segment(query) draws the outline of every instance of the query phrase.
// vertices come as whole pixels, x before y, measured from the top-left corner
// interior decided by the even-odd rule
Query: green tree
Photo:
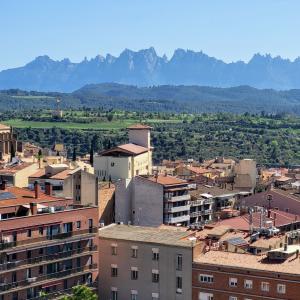
[[[62,297],[60,300],[98,300],[98,296],[88,287],[84,285],[79,285],[72,288],[72,295],[67,295]]]

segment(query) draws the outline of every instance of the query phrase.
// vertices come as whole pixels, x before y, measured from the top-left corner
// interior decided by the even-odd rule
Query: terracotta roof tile
[[[0,130],[10,130],[10,127],[4,124],[0,124]]]
[[[23,163],[11,166],[7,166],[1,169],[0,170],[0,175],[3,174],[9,174],[7,173],[13,174],[28,167],[29,166],[30,166],[34,163],[29,163],[25,162]]]
[[[15,197],[11,199],[0,200],[0,208],[11,206],[17,206],[21,205],[28,204],[31,202],[37,203],[42,202],[50,202],[54,201],[65,200],[64,198],[60,198],[47,195],[45,193],[39,192],[39,198],[35,199],[35,192],[31,190],[24,188],[13,187],[9,187],[4,191],[0,191],[0,193],[5,192],[9,192]]]
[[[156,182],[160,184],[165,186],[174,185],[178,185],[187,184],[187,181],[171,176],[159,175],[156,177],[148,177],[147,179],[151,181]]]
[[[150,149],[131,143],[126,144],[120,145],[114,148],[102,152],[102,155],[107,155],[114,152],[121,152],[133,155],[138,155],[146,152]]]

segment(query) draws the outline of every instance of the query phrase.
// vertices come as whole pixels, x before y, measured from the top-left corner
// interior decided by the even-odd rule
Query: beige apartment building
[[[129,143],[118,146],[103,152],[94,158],[94,163],[95,173],[100,180],[114,180],[131,178],[138,175],[148,175],[152,173],[152,148],[150,144],[150,133],[151,127],[140,124],[129,126],[128,128],[129,132]]]
[[[192,298],[192,266],[193,252],[196,251],[196,245],[195,238],[190,236],[192,234],[183,229],[174,227],[162,228],[144,227],[112,224],[99,230],[99,247],[101,250],[99,253],[99,296],[101,300],[122,300],[126,299],[135,300],[186,300]]]

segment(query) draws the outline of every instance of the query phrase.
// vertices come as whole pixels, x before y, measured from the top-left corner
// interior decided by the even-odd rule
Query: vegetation
[[[98,300],[98,296],[88,287],[83,285],[79,285],[72,288],[72,295],[64,296],[59,300]]]
[[[246,112],[258,114],[262,111],[273,114],[286,113],[300,115],[300,90],[279,91],[271,90],[262,90],[244,86],[229,88],[222,88],[191,86],[170,86],[170,85],[147,87],[140,87],[109,83],[107,84],[100,84],[88,85],[72,93],[68,93],[24,91],[16,89],[0,91],[0,111],[9,110],[48,109],[52,109],[56,107],[56,97],[61,99],[60,105],[62,109],[80,109],[89,108],[96,109],[101,108],[106,110],[117,109],[129,111],[158,112],[195,113],[208,113],[227,112],[240,114]],[[113,120],[113,115],[108,113],[107,117],[109,122]]]
[[[45,147],[51,147],[55,142],[64,143],[68,150],[68,154],[70,158],[74,157],[74,149],[76,149],[76,155],[98,152],[127,141],[126,127],[132,123],[145,122],[153,127],[152,136],[152,142],[155,149],[153,157],[155,164],[163,159],[193,158],[199,160],[220,156],[243,158],[255,158],[260,164],[273,165],[283,165],[287,166],[300,164],[300,117],[284,115],[269,115],[263,112],[259,114],[251,114],[247,113],[240,115],[227,113],[207,114],[199,114],[148,112],[133,112],[117,110],[93,109],[86,108],[81,110],[65,110],[62,119],[53,118],[50,110],[41,110],[17,112],[6,112],[0,116],[0,122],[16,126],[15,130],[20,140],[33,142]],[[108,114],[113,118],[107,118]]]

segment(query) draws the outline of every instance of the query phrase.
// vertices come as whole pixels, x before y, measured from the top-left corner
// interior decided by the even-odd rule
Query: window
[[[115,163],[113,162],[111,162],[111,167],[114,167],[115,165]]]
[[[117,244],[112,244],[111,247],[111,251],[112,255],[117,255]]]
[[[17,276],[16,272],[12,272],[12,283],[15,283],[17,280]]]
[[[43,235],[43,227],[39,227],[39,235]]]
[[[251,280],[245,280],[244,283],[244,288],[248,289],[252,289],[253,287],[253,281]]]
[[[199,277],[199,281],[203,283],[213,283],[214,281],[213,275],[200,274]]]
[[[235,296],[229,296],[229,300],[237,300],[239,299]]]
[[[229,286],[232,287],[237,287],[237,278],[229,278]]]
[[[111,265],[111,277],[117,277],[118,275],[118,269],[117,265]]]
[[[45,248],[39,248],[39,255],[43,255],[44,249]]]
[[[27,259],[30,259],[32,255],[32,254],[31,250],[27,250]]]
[[[213,294],[204,292],[200,292],[199,295],[199,299],[202,300],[213,300]]]
[[[152,251],[152,260],[157,261],[159,260],[159,249],[155,248],[153,248]]]
[[[138,247],[137,246],[133,246],[131,247],[132,253],[131,257],[133,258],[137,258],[138,254]]]
[[[77,229],[80,229],[81,227],[81,221],[77,221],[76,224]]]
[[[159,300],[159,294],[157,293],[152,293],[152,300]]]
[[[112,290],[111,293],[111,299],[114,300],[118,300],[118,294],[117,290]]]
[[[159,281],[159,271],[157,270],[152,270],[152,282],[154,283],[158,283]]]
[[[267,282],[262,282],[261,285],[261,290],[264,291],[268,292],[270,289],[270,284]]]
[[[138,269],[136,267],[132,267],[131,270],[131,279],[133,280],[137,280],[138,278]]]
[[[179,254],[177,255],[176,264],[176,269],[178,270],[182,270],[182,267],[183,259],[181,254]]]
[[[132,290],[131,293],[131,300],[137,300],[138,298],[138,292],[136,290]]]
[[[177,276],[176,279],[176,292],[177,294],[181,294],[182,292],[182,278],[181,276]]]
[[[286,286],[283,284],[277,284],[277,292],[281,294],[285,294],[286,292]]]
[[[18,300],[18,292],[13,292],[12,297],[13,300]]]
[[[17,254],[15,253],[13,253],[11,257],[12,257],[12,260],[16,260],[17,258]]]
[[[43,274],[43,266],[39,266],[39,274]]]
[[[32,231],[33,230],[29,229],[27,231],[27,237],[31,237],[32,235]]]

